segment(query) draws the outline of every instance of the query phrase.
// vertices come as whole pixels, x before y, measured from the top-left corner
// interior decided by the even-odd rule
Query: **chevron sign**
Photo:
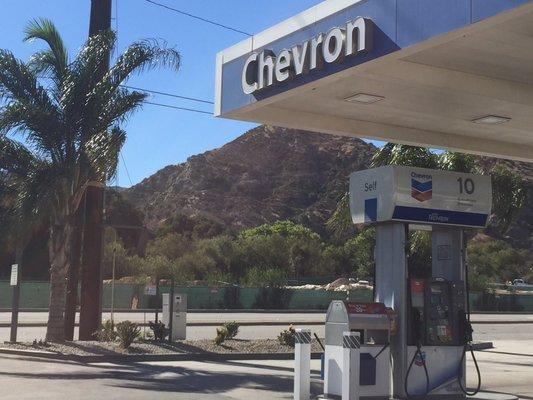
[[[411,176],[411,196],[420,202],[424,202],[432,199],[432,185],[433,181],[431,175],[418,174],[412,171]]]

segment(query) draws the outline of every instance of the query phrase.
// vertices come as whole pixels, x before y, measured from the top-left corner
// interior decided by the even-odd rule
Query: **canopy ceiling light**
[[[511,120],[511,118],[493,115],[489,115],[482,117],[472,120],[473,123],[480,124],[485,124],[489,125],[502,124],[507,122]]]
[[[363,93],[359,93],[345,99],[345,102],[346,101],[354,103],[367,104],[372,104],[380,101],[385,99],[385,97],[369,94]]]

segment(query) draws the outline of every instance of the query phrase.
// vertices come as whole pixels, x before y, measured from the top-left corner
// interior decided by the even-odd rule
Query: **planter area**
[[[212,340],[181,341],[170,344],[168,342],[140,341],[134,343],[127,349],[122,349],[117,342],[78,341],[61,343],[50,343],[43,345],[28,343],[6,343],[0,344],[0,349],[44,352],[57,355],[90,357],[99,356],[103,358],[107,356],[163,355],[238,355],[247,354],[251,355],[264,354],[294,354],[294,349],[289,346],[283,345],[274,339],[260,340],[245,340],[234,339],[225,341],[222,345],[216,346]],[[321,348],[314,339],[312,345],[312,352],[320,352]]]

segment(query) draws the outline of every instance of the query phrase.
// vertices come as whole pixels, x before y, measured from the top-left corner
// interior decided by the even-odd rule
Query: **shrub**
[[[217,328],[217,334],[215,338],[214,343],[218,346],[220,346],[228,337],[228,332],[225,327],[220,327],[222,328]]]
[[[278,337],[278,342],[279,340],[280,344],[285,345],[291,347],[295,347],[295,333],[296,333],[295,329],[291,324],[288,329],[281,331]]]
[[[283,270],[275,268],[269,268],[253,267],[247,271],[247,273],[244,279],[244,284],[248,286],[255,287],[284,287],[287,283],[287,272]]]
[[[149,325],[149,326],[153,333],[154,340],[159,341],[163,341],[168,336],[170,331],[166,327],[164,323],[160,321],[155,323],[151,321],[150,320]]]
[[[227,332],[227,339],[232,339],[236,337],[238,333],[240,325],[237,322],[234,321],[230,322],[226,322],[223,324],[223,328],[225,328]]]
[[[115,329],[114,323],[110,320],[106,320],[95,333],[95,335],[98,341],[105,342],[111,342],[115,341],[117,337],[117,332],[116,334],[114,327]]]
[[[123,321],[116,325],[117,336],[119,340],[121,347],[125,349],[129,348],[132,343],[139,337],[141,331],[137,324],[130,321]]]

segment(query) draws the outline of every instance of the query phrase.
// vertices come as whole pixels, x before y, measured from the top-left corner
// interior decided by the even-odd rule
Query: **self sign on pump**
[[[470,227],[486,227],[491,210],[492,191],[490,177],[486,176],[402,166],[387,166],[353,173],[350,178],[350,207],[353,222],[357,224],[372,223],[393,220],[418,223],[439,224]]]
[[[373,182],[369,183],[365,183],[365,187],[364,191],[367,192],[371,192],[377,190],[377,181],[374,180]]]

